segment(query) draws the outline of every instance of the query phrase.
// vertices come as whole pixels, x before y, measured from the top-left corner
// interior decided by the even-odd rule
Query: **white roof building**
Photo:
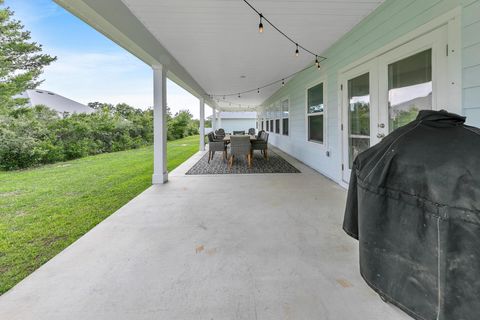
[[[95,111],[95,110],[85,105],[50,91],[38,89],[28,89],[18,97],[29,99],[28,106],[44,105],[60,113],[91,113]]]
[[[247,132],[251,128],[256,128],[256,122],[257,112],[227,112],[223,111],[217,113],[218,120],[216,127],[219,128],[223,128],[227,132],[231,133],[234,131],[243,131]],[[211,119],[211,115],[207,118]]]

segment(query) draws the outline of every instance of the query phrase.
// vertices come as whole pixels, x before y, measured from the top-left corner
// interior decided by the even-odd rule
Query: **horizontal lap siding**
[[[462,37],[463,49],[462,53],[463,69],[463,104],[465,116],[467,116],[467,123],[473,125],[480,127],[480,0],[468,1],[463,9],[462,29]]]
[[[328,58],[322,65],[321,71],[312,68],[303,72],[291,80],[281,89],[264,102],[264,106],[268,106],[287,96],[290,100],[290,136],[286,137],[272,134],[270,139],[273,144],[315,169],[337,181],[341,181],[341,146],[339,125],[340,109],[338,98],[338,74],[339,70],[421,26],[433,19],[459,6],[464,7],[462,19],[463,29],[462,33],[463,41],[463,100],[466,115],[470,117],[473,123],[480,122],[479,102],[480,92],[480,56],[477,52],[480,48],[480,0],[387,0],[386,2],[326,51],[324,55]],[[308,86],[320,80],[323,76],[326,80],[327,136],[327,143],[326,148],[306,141],[306,110],[305,91]],[[325,155],[328,150],[331,156]]]

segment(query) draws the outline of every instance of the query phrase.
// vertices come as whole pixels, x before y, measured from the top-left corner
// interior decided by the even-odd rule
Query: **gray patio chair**
[[[213,157],[216,151],[222,152],[224,161],[226,160],[227,156],[227,148],[226,144],[223,140],[223,137],[221,140],[215,139],[214,133],[210,132],[207,136],[208,136],[209,152],[208,163],[210,163],[210,160],[214,158]]]
[[[255,135],[255,128],[251,128],[248,130],[248,134],[251,135]]]
[[[263,130],[259,132],[259,133],[256,140],[253,140],[251,144],[252,155],[253,157],[253,151],[256,150],[260,150],[264,157],[264,158],[268,160],[268,140],[269,134]]]
[[[220,128],[215,131],[215,136],[217,140],[220,140],[224,138],[225,136],[225,132],[223,128]]]
[[[233,131],[233,135],[245,135],[245,131]]]
[[[245,155],[249,167],[251,167],[251,147],[250,136],[244,136],[232,136],[230,137],[231,141],[229,165],[229,168],[231,168],[235,157]]]

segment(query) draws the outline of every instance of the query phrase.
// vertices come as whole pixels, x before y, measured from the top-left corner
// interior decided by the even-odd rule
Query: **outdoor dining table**
[[[223,139],[224,142],[230,142],[231,138],[230,140],[231,135],[226,135]],[[254,135],[249,135],[250,137],[250,141],[254,141],[257,140],[256,136]]]

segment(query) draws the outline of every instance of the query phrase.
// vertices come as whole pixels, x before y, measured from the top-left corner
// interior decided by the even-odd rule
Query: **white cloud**
[[[53,50],[53,54],[58,55],[58,60],[46,68],[42,78],[46,80],[41,87],[46,90],[50,90],[84,104],[95,101],[117,104],[123,102],[139,108],[146,108],[153,105],[153,91],[152,72],[150,68],[142,62],[131,56],[127,52],[103,53],[76,53]],[[199,103],[198,99],[169,80],[167,90],[167,103],[173,114],[183,109],[189,109],[195,118],[199,118]],[[211,115],[211,109],[206,107],[206,115]]]

